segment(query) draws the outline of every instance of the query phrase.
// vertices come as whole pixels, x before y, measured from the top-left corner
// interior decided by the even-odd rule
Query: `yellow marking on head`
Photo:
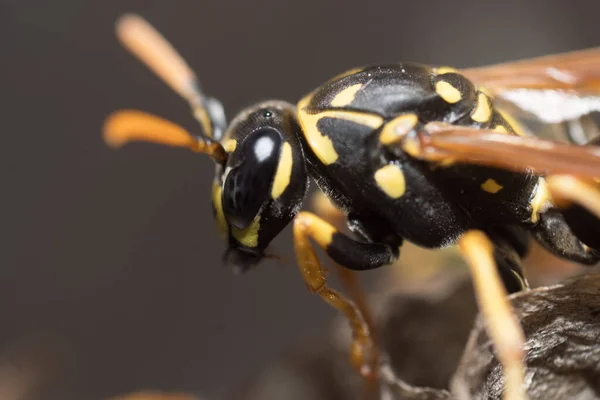
[[[462,96],[460,91],[450,83],[446,81],[438,81],[435,85],[436,92],[442,99],[448,103],[453,104],[461,100]]]
[[[383,119],[380,115],[352,111],[334,110],[329,110],[314,114],[307,113],[306,109],[311,99],[312,93],[301,100],[298,104],[298,118],[307,141],[311,149],[324,165],[329,165],[335,162],[339,156],[330,138],[320,132],[317,125],[320,119],[325,118],[335,118],[353,122],[369,127],[373,129],[377,129],[383,124]]]
[[[500,133],[508,133],[508,130],[502,125],[498,125],[494,127],[493,130]]]
[[[416,126],[418,122],[418,118],[416,114],[411,113],[399,116],[395,118],[386,124],[383,128],[379,138],[380,142],[384,145],[389,145],[395,143],[401,139],[405,135],[409,132]]]
[[[454,68],[446,66],[441,66],[443,67],[438,67],[434,69],[434,71],[437,75],[441,75],[449,73],[458,73],[458,71]]]
[[[330,105],[334,107],[344,107],[350,104],[354,99],[358,91],[362,88],[363,84],[359,83],[360,84],[355,84],[348,87],[339,92],[335,97],[331,100]]]
[[[498,192],[502,189],[503,189],[503,186],[499,184],[494,180],[492,179],[488,179],[482,184],[481,185],[482,190],[492,194],[496,194]]]
[[[514,117],[510,114],[504,110],[500,109],[496,106],[496,110],[511,127],[518,136],[533,136],[527,127],[521,123]]]
[[[477,101],[477,104],[475,109],[471,115],[471,117],[475,122],[484,123],[488,122],[490,120],[492,113],[489,99],[487,97],[484,93],[479,93]]]
[[[534,197],[530,200],[530,205],[532,209],[531,221],[534,223],[538,222],[539,218],[539,214],[543,206],[549,201],[550,197],[549,191],[548,191],[545,180],[543,178],[539,178],[538,183]]]
[[[379,188],[390,197],[394,199],[400,198],[405,193],[406,187],[404,175],[402,171],[398,165],[391,164],[383,167],[377,170],[374,175],[374,178]]]
[[[212,188],[212,201],[216,214],[215,216],[218,228],[220,233],[224,235],[228,232],[228,224],[224,215],[222,204],[222,199],[221,197],[222,193],[222,189],[218,182],[214,180]]]
[[[253,248],[258,246],[258,234],[260,227],[260,220],[262,216],[258,215],[249,226],[243,229],[240,229],[234,226],[231,227],[231,232],[233,237],[239,242],[246,247]]]
[[[234,139],[227,139],[225,142],[225,144],[223,146],[226,152],[228,153],[232,153],[236,149],[237,145],[237,141]]]
[[[283,146],[275,176],[271,192],[271,197],[276,200],[286,189],[290,182],[293,164],[292,150],[291,146],[288,142],[284,142]]]

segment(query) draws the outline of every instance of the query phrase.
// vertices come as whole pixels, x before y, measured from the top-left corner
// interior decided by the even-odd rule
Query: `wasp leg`
[[[326,283],[326,271],[317,258],[315,250],[309,239],[314,240],[334,261],[345,267],[356,270],[363,270],[376,268],[382,265],[392,263],[398,256],[398,251],[385,244],[357,242],[340,233],[335,227],[310,212],[301,212],[296,217],[294,223],[294,238],[299,267],[309,290],[320,295],[324,300],[344,314],[349,321],[353,335],[351,354],[352,363],[359,368],[361,373],[366,376],[373,376],[376,370],[375,349],[371,330],[359,308],[340,293],[328,287]]]
[[[322,191],[317,191],[312,195],[311,200],[311,206],[319,216],[321,216],[333,224],[337,225],[341,223],[345,218],[344,213],[333,204]]]
[[[470,230],[458,242],[459,249],[468,264],[473,278],[473,282],[479,307],[486,323],[488,334],[494,345],[497,356],[504,369],[505,381],[504,399],[516,400],[527,398],[523,392],[524,369],[523,352],[524,334],[507,298],[507,293],[502,283],[494,258],[494,245],[482,231]]]
[[[349,296],[359,309],[363,315],[367,324],[369,325],[371,332],[374,332],[374,327],[373,318],[368,306],[366,296],[357,277],[357,273],[334,262],[336,273],[339,277],[344,287],[348,291]],[[312,196],[311,204],[317,215],[321,217],[340,230],[346,218],[343,212],[333,205],[331,201],[327,198],[323,192],[319,191]]]
[[[498,272],[506,290],[510,294],[529,288],[529,285],[523,273],[521,265],[521,260],[526,254],[529,248],[529,233],[524,229],[517,226],[509,226],[507,227],[496,227],[489,230],[485,230],[485,234],[490,238],[494,245],[494,258]]]
[[[556,175],[547,177],[547,184],[549,192],[554,204],[560,208],[566,222],[578,239],[591,249],[596,256],[600,256],[600,190],[597,183],[567,175]]]
[[[580,207],[574,205],[568,209],[562,212],[554,208],[540,214],[540,221],[532,230],[533,238],[550,252],[556,256],[582,264],[589,265],[596,264],[599,260],[599,255],[595,254],[592,249],[585,245],[580,238],[585,238],[589,229],[594,232],[594,225],[589,223],[595,217]],[[571,218],[570,223],[565,222],[565,211],[571,213],[575,211],[585,213],[583,218]],[[581,232],[575,233],[572,227],[583,228]],[[573,207],[577,207],[576,211]]]

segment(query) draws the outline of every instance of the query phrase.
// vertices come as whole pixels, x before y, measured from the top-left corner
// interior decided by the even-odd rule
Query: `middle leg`
[[[470,269],[480,310],[486,323],[486,329],[496,351],[497,356],[504,369],[505,387],[503,396],[505,400],[521,400],[527,399],[522,386],[524,379],[524,367],[523,354],[524,334],[507,298],[508,294],[503,283],[495,260],[496,256],[493,242],[482,231],[470,230],[459,240],[458,246]]]

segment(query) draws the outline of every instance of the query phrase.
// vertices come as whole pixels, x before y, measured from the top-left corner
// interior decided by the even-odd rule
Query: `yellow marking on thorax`
[[[493,128],[493,130],[499,133],[508,133],[508,130],[502,125],[497,125],[497,126]]]
[[[484,93],[479,93],[476,107],[471,116],[471,117],[475,122],[484,123],[488,122],[492,116],[492,112],[489,99]]]
[[[436,92],[442,99],[448,103],[453,104],[461,100],[462,96],[458,89],[448,82],[444,81],[438,81],[435,85]]]
[[[440,67],[434,68],[434,72],[438,75],[441,75],[449,73],[458,73],[458,71],[454,68],[446,66],[444,66]]]
[[[502,189],[503,189],[503,186],[499,184],[494,180],[492,179],[488,179],[482,184],[481,185],[482,190],[483,190],[489,193],[494,194],[498,192]]]
[[[412,114],[405,114],[397,117],[387,123],[382,130],[379,139],[383,145],[389,145],[397,142],[402,139],[402,137],[411,131],[418,123],[418,118],[416,114],[410,113]]]
[[[311,100],[312,93],[301,100],[298,104],[298,118],[307,141],[311,149],[324,165],[329,165],[335,162],[339,156],[330,138],[320,132],[318,128],[318,123],[321,118],[335,118],[353,122],[369,127],[373,129],[377,129],[383,124],[383,118],[377,115],[352,111],[334,110],[329,110],[314,114],[307,113],[306,108]]]
[[[515,134],[519,136],[532,136],[532,135],[528,128],[507,112],[497,107],[496,106],[496,110],[503,118],[513,129]]]
[[[538,184],[536,189],[536,193],[530,202],[532,209],[531,221],[534,223],[538,222],[539,218],[539,214],[542,208],[550,199],[550,195],[545,182],[544,178],[539,178]]]
[[[519,282],[521,286],[522,289],[525,289],[529,287],[529,285],[526,279],[527,278],[525,278],[515,271],[513,270],[510,271]]]
[[[286,189],[289,184],[291,178],[293,163],[292,150],[291,146],[288,142],[284,142],[283,146],[275,176],[271,192],[271,197],[276,200]]]
[[[391,164],[383,167],[377,170],[374,175],[374,178],[379,188],[390,197],[394,199],[400,198],[405,192],[406,188],[405,179],[402,171],[398,165]]]
[[[221,194],[222,196],[222,189],[218,182],[214,181],[212,188],[212,202],[216,213],[215,217],[219,231],[223,235],[228,232],[228,224],[225,217],[223,212]]]
[[[330,105],[334,107],[344,107],[350,104],[354,99],[358,91],[362,88],[363,84],[360,83],[349,86],[341,91],[331,100]]]
[[[258,215],[249,226],[243,229],[240,229],[234,226],[231,227],[231,232],[233,237],[239,242],[246,247],[253,248],[258,246],[258,233],[260,229],[260,220],[262,216]]]
[[[223,146],[226,152],[228,153],[232,153],[236,149],[237,145],[237,141],[234,139],[227,139],[225,142],[225,144]]]
[[[419,143],[417,139],[415,138],[410,137],[405,140],[401,143],[402,150],[411,156],[418,159],[421,154],[421,148]]]

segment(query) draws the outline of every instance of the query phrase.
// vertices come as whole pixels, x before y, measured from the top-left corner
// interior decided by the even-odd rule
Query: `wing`
[[[483,87],[493,95],[511,103],[520,109],[532,114],[542,121],[549,123],[556,123],[576,119],[591,112],[600,111],[600,48],[595,48],[519,61],[462,70],[461,72],[475,83]]]
[[[581,146],[536,138],[511,135],[490,130],[485,130],[452,125],[436,122],[426,124],[424,133],[419,134],[417,138],[405,139],[402,146],[409,149],[408,152],[418,158],[434,162],[464,162],[502,168],[519,172],[532,171],[541,175],[553,175],[562,174],[573,175],[578,177],[596,179],[600,178],[600,146]]]

